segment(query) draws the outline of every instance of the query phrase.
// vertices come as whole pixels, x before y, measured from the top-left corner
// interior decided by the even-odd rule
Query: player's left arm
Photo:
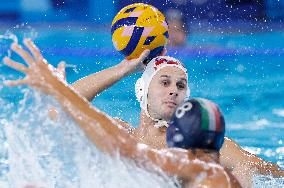
[[[277,177],[282,176],[284,177],[284,172],[278,165],[271,162],[266,161],[259,157],[243,149],[234,141],[226,137],[223,145],[220,151],[220,162],[221,164],[229,169],[234,172],[240,169],[251,171],[252,173],[256,173],[266,175],[272,175]]]

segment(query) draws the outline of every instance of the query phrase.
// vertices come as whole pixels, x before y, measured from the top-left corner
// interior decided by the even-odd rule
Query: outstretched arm
[[[7,81],[6,84],[13,85],[27,84],[55,97],[61,104],[65,111],[71,115],[90,140],[101,150],[112,155],[118,152],[125,157],[133,160],[139,165],[147,168],[151,164],[156,165],[166,172],[171,175],[176,175],[183,178],[193,180],[199,175],[205,172],[207,176],[204,181],[200,181],[198,185],[214,183],[213,187],[217,185],[228,187],[238,187],[238,182],[232,181],[233,179],[221,166],[212,161],[212,159],[207,157],[198,157],[190,152],[185,150],[155,150],[150,148],[145,145],[140,144],[131,136],[117,126],[116,127],[113,119],[90,105],[85,99],[81,97],[71,88],[65,83],[57,77],[55,69],[50,65],[46,61],[41,55],[39,51],[30,40],[25,40],[25,43],[32,53],[33,57],[27,52],[15,44],[11,48],[20,55],[30,67],[27,67],[8,58],[3,59],[5,63],[13,68],[26,74],[26,76],[23,80],[13,81]]]
[[[266,161],[257,156],[246,151],[240,147],[237,143],[232,140],[226,137],[223,145],[220,151],[220,163],[224,166],[231,170],[232,172],[242,184],[251,184],[252,182],[253,175],[255,174],[272,175],[277,177],[282,176],[284,177],[284,171],[280,169],[281,168],[277,165]]]

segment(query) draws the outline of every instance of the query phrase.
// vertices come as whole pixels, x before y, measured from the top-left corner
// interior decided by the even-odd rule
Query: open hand
[[[59,64],[58,68],[56,69],[52,66],[48,64],[48,63],[43,57],[40,51],[34,44],[30,39],[24,39],[24,43],[31,53],[31,54],[27,51],[22,48],[22,47],[15,43],[12,44],[11,49],[19,55],[26,62],[27,66],[24,65],[13,60],[8,57],[4,57],[4,63],[12,68],[25,74],[26,75],[24,79],[16,80],[9,80],[5,81],[5,85],[14,86],[26,84],[41,90],[46,93],[49,94],[52,90],[49,83],[50,79],[56,77],[61,81],[65,82],[65,64],[63,63]]]

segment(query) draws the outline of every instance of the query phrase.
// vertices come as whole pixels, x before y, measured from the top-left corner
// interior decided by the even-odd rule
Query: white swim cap
[[[160,119],[156,119],[150,116],[147,105],[147,99],[148,89],[151,81],[155,74],[160,70],[165,67],[176,67],[180,69],[186,74],[187,79],[188,81],[188,76],[187,71],[183,64],[175,58],[167,56],[159,56],[157,57],[152,59],[147,65],[141,77],[137,81],[135,87],[135,91],[137,99],[140,103],[140,106],[145,112],[148,117],[157,122],[155,126],[156,127],[168,126],[166,122]],[[187,85],[187,89],[186,98],[190,96],[190,90],[188,86]]]

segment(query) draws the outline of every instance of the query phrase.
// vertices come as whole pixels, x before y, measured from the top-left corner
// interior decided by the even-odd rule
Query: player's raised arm
[[[93,100],[97,95],[117,82],[123,78],[134,72],[143,68],[143,61],[146,59],[150,52],[149,50],[145,50],[138,58],[130,60],[125,59],[125,60],[114,66],[103,70],[99,72],[92,74],[78,80],[72,84],[72,87],[84,97],[89,101]]]

